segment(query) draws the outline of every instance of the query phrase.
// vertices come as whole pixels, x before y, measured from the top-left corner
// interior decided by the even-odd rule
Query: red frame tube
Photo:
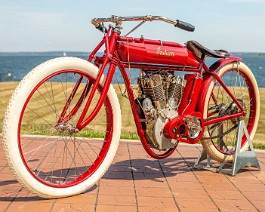
[[[220,77],[215,73],[212,73],[212,75],[221,85],[224,89],[229,95],[237,105],[240,109],[240,110],[244,111],[243,107],[242,106],[232,93],[224,83]]]
[[[200,92],[200,88],[202,83],[202,78],[197,74],[187,74],[185,75],[186,85],[184,89],[182,99],[180,104],[178,108],[178,113],[181,114],[189,114],[195,111],[195,109],[197,104],[197,100]]]
[[[106,42],[101,42],[100,43],[96,48],[97,50],[105,43],[106,48],[105,53],[105,57],[101,66],[99,70],[97,78],[89,96],[87,102],[81,115],[76,126],[77,130],[81,130],[88,124],[92,121],[99,111],[104,102],[113,77],[115,71],[116,65],[112,63],[110,63],[110,67],[105,81],[104,84],[102,92],[98,102],[96,106],[88,117],[85,120],[85,117],[93,99],[103,74],[106,66],[111,60],[110,54],[111,55],[112,55],[114,51],[114,43],[116,39],[117,35],[117,33],[115,32],[111,33],[111,36],[109,36],[110,33],[112,28],[110,26],[108,32],[109,33],[106,33],[103,40]],[[94,49],[93,54],[97,53]],[[92,56],[88,58],[91,59],[95,56],[93,56],[92,58]]]
[[[58,123],[64,123],[68,121],[70,119],[65,119],[64,117],[68,109],[73,98],[76,93],[83,78],[84,77],[80,77],[76,84],[75,83],[75,88],[74,86],[73,90],[68,99],[65,106],[64,106],[63,110],[60,115],[60,119],[59,117]],[[74,111],[71,111],[68,116],[71,114],[75,115],[72,112]]]
[[[212,119],[204,123],[204,126],[225,120],[235,118],[246,114],[239,102],[230,91],[219,76],[212,70],[209,70],[204,61],[198,59],[199,67],[187,68],[174,67],[169,65],[160,64],[131,64],[122,63],[116,51],[118,41],[128,38],[121,38],[117,32],[110,26],[107,32],[102,40],[91,53],[88,59],[89,63],[94,61],[99,68],[98,74],[83,111],[79,119],[76,128],[81,131],[86,125],[90,123],[97,114],[103,104],[106,97],[117,66],[122,74],[127,91],[138,134],[145,149],[149,155],[155,158],[160,158],[156,155],[150,149],[147,141],[144,135],[145,131],[142,129],[142,125],[140,121],[140,117],[138,116],[137,109],[134,98],[133,91],[130,84],[130,80],[125,69],[129,67],[145,68],[147,67],[161,69],[171,70],[184,71],[194,73],[195,77],[191,85],[187,88],[185,90],[182,101],[179,108],[179,114],[189,114],[195,112],[200,112],[201,105],[203,101],[198,97],[201,92],[206,92],[201,90],[207,81],[208,80],[214,78],[218,81],[228,94],[236,103],[242,112],[227,116]],[[110,64],[108,72],[106,76],[101,95],[97,104],[89,116],[85,119],[86,115],[99,84],[107,64]],[[75,114],[82,102],[81,99],[89,93],[83,93],[80,99],[74,108],[66,117],[64,117],[72,98],[79,86],[77,81],[77,83],[61,114],[59,122],[65,122],[69,120],[73,114]],[[97,58],[94,56],[105,43],[105,52],[104,56]],[[235,58],[227,59],[229,60],[223,63],[234,62]],[[199,74],[201,74],[203,69],[206,71],[203,74],[203,80]],[[188,100],[192,99],[192,101]]]
[[[230,119],[236,118],[242,116],[246,115],[245,114],[244,112],[242,112],[234,114],[221,117],[218,117],[205,122],[204,123],[205,126],[209,125],[223,121]]]
[[[92,83],[91,82],[87,83],[78,101],[74,107],[69,114],[65,116],[67,110],[69,106],[72,99],[71,96],[74,96],[80,84],[80,82],[77,82],[78,85],[75,85],[75,87],[70,96],[65,107],[64,108],[60,116],[60,118],[58,122],[58,124],[61,123],[65,123],[67,122],[75,115],[79,108],[82,104],[88,94],[90,89],[92,85]]]
[[[158,159],[164,158],[165,156],[166,155],[162,155],[160,156],[155,154],[149,147],[149,145],[144,135],[145,133],[145,132],[142,128],[142,127],[139,115],[138,116],[136,105],[134,99],[133,89],[131,87],[130,80],[127,73],[125,68],[121,62],[119,60],[117,64],[124,80],[128,95],[134,119],[139,137],[142,144],[147,153],[152,157]]]

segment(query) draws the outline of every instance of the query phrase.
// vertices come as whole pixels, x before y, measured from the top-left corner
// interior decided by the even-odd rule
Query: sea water
[[[53,58],[68,55],[66,56],[71,56],[78,57],[84,59],[88,58],[89,53],[79,52],[42,52],[40,53],[0,53],[0,81],[19,81],[32,69],[43,62]],[[242,57],[244,63],[251,69],[253,73],[256,78],[259,87],[265,87],[265,54],[253,53],[231,53],[235,56]],[[139,71],[131,68],[130,73],[130,77],[134,85],[137,82],[137,78],[139,74]],[[122,77],[117,69],[114,79],[113,78],[113,83],[123,83]],[[214,61],[214,59],[207,59],[206,63],[210,66]]]

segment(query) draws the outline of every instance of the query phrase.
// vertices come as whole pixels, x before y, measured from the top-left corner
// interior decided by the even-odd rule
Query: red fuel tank
[[[118,54],[122,62],[129,62],[133,64],[147,64],[168,65],[180,67],[186,67],[199,68],[199,63],[195,57],[188,49],[181,45],[177,43],[156,40],[152,40],[141,38],[127,38],[121,37],[118,41],[117,46]]]

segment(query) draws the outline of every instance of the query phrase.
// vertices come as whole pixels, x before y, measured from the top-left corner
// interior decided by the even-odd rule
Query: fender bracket
[[[196,111],[198,111],[202,113],[203,115],[204,109],[204,105],[207,92],[211,83],[213,79],[213,77],[211,73],[217,73],[221,70],[220,69],[229,64],[242,61],[242,58],[238,57],[230,56],[231,57],[223,58],[221,59],[212,64],[209,69],[205,71],[205,72],[203,75],[203,81],[202,81],[200,97],[198,100],[196,108]]]

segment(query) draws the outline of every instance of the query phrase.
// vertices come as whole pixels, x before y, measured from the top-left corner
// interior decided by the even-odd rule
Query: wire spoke
[[[75,185],[88,178],[93,171],[99,168],[105,158],[106,150],[107,152],[112,138],[110,134],[112,131],[113,117],[111,101],[105,100],[103,106],[93,120],[80,132],[76,132],[72,129],[82,113],[91,88],[94,86],[95,79],[90,76],[74,70],[65,70],[57,73],[38,85],[35,89],[33,94],[26,103],[26,108],[23,114],[19,130],[29,137],[20,135],[21,140],[20,144],[21,148],[21,154],[34,177],[44,184],[48,183],[62,188],[71,185]],[[101,94],[102,89],[100,86],[91,104],[91,108],[88,113],[95,107]],[[57,125],[64,107],[66,110],[66,121]],[[89,138],[85,138],[86,136],[95,137],[99,136],[106,139]],[[32,135],[42,135],[34,137]],[[66,109],[65,104],[68,104]]]

